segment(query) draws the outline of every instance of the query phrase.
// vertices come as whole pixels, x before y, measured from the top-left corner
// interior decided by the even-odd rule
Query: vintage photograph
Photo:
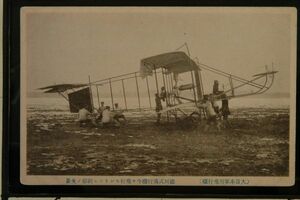
[[[21,100],[21,183],[31,185],[41,184],[106,185],[185,185],[226,186],[286,186],[294,184],[295,166],[296,41],[296,8],[263,8],[147,7],[59,7],[23,7],[21,11]]]

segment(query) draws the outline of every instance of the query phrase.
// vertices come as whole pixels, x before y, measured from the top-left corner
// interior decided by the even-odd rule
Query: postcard
[[[109,7],[22,7],[21,12],[21,88],[20,92],[21,112],[21,168],[21,183],[27,185],[100,185],[177,186],[292,186],[295,180],[296,66],[296,20],[297,12],[295,8],[271,7]]]

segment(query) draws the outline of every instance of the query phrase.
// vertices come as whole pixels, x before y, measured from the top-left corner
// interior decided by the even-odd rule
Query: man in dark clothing
[[[215,95],[219,94],[219,84],[217,80],[214,80],[213,91],[214,96]]]
[[[164,86],[162,87],[161,88],[160,98],[164,101],[166,100],[167,95],[165,87]]]
[[[226,128],[227,127],[231,126],[230,125],[228,121],[228,115],[230,115],[231,114],[229,108],[229,101],[225,93],[224,95],[223,93],[222,98],[222,106],[221,111],[223,119],[225,123]]]
[[[219,84],[218,80],[214,80],[213,89],[213,95],[219,95],[223,93],[225,91],[219,90]]]

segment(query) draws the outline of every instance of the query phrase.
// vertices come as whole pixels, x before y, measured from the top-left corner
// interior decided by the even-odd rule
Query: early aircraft
[[[270,89],[274,81],[274,77],[277,72],[273,70],[262,73],[256,74],[249,80],[243,78],[220,70],[201,63],[196,59],[191,59],[187,43],[180,47],[186,47],[187,53],[180,51],[170,52],[142,59],[140,65],[140,70],[135,72],[120,75],[100,80],[94,81],[89,80],[89,83],[83,84],[65,84],[55,85],[39,88],[48,93],[58,93],[69,102],[70,112],[77,112],[82,105],[88,105],[88,110],[93,111],[95,107],[93,100],[93,91],[96,91],[98,103],[100,108],[100,102],[99,87],[108,87],[110,92],[111,109],[114,109],[114,101],[113,88],[112,84],[117,82],[121,84],[124,108],[125,112],[130,110],[127,106],[127,100],[125,80],[134,79],[135,84],[137,104],[136,109],[141,111],[146,109],[141,107],[141,99],[140,92],[141,81],[146,87],[149,105],[147,106],[150,110],[154,110],[153,101],[156,93],[161,97],[164,92],[164,98],[165,103],[162,109],[156,112],[160,114],[166,114],[168,121],[173,117],[177,120],[179,116],[188,117],[199,120],[205,116],[205,111],[202,106],[203,100],[207,95],[213,95],[214,101],[219,101],[225,98],[228,100],[234,98],[260,94],[265,92]],[[227,79],[229,87],[220,91],[217,85],[212,93],[205,93],[202,76],[204,76],[206,71]],[[250,91],[242,93],[236,92],[241,88],[246,86],[252,88]],[[188,77],[185,84],[179,85],[179,80],[181,76]],[[153,82],[152,85],[155,85],[155,90],[149,90],[150,81],[148,77],[152,77]],[[190,91],[190,95],[185,95],[185,91]]]

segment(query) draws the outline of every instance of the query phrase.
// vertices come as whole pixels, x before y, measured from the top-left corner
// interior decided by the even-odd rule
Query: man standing
[[[212,94],[211,93],[209,97],[213,107],[216,114],[219,114],[219,105],[218,105],[214,95]]]
[[[214,80],[213,90],[213,94],[216,95],[220,94],[219,93],[219,84],[218,80]]]
[[[209,127],[210,129],[211,124],[214,124],[217,128],[218,131],[220,131],[220,124],[217,120],[217,115],[212,105],[212,103],[209,99],[208,101],[208,96],[206,95],[205,94],[202,106],[203,107],[205,108],[206,112],[207,119],[207,123],[204,129],[204,131],[208,131]]]
[[[161,100],[166,101],[167,95],[167,93],[165,87],[164,86],[162,87],[161,88],[160,96]]]
[[[230,127],[230,123],[228,121],[228,115],[230,115],[231,114],[229,108],[229,101],[225,93],[223,96],[222,94],[222,103],[221,112],[222,114],[225,127]]]

